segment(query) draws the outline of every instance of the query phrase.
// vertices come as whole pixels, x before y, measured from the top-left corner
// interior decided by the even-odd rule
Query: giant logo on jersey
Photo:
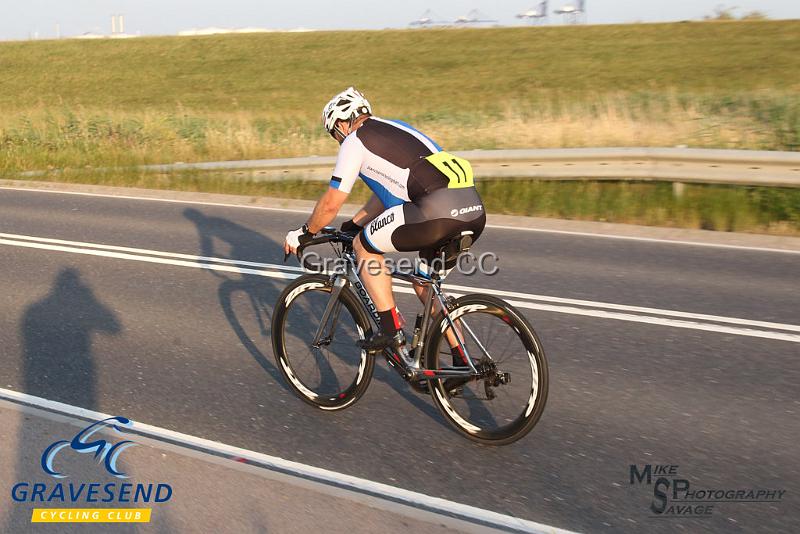
[[[454,217],[468,213],[478,211],[483,211],[483,205],[473,205],[475,206],[466,207],[459,209],[452,209],[450,213],[451,216]]]

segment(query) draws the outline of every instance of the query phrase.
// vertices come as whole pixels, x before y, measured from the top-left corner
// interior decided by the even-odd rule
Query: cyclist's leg
[[[402,251],[416,251],[431,245],[438,239],[437,235],[426,235],[425,229],[416,229],[409,235],[408,228],[416,228],[421,223],[425,222],[424,215],[418,206],[410,202],[387,209],[367,224],[354,242],[354,249],[359,262],[363,281],[378,310],[389,309],[395,305],[391,290],[391,277],[385,266],[383,253]]]
[[[466,365],[466,362],[461,354],[457,337],[452,330],[448,329],[445,334],[445,336],[450,347],[453,358],[453,365]],[[430,297],[428,293],[428,287],[416,284],[413,284],[413,288],[417,296],[423,305],[425,305]],[[434,299],[432,312],[435,314],[441,311],[441,306],[438,300]],[[460,329],[458,334],[463,335]]]
[[[364,227],[354,242],[354,248],[359,264],[359,272],[369,295],[371,296],[378,312],[381,332],[365,347],[371,350],[375,350],[389,342],[389,338],[393,339],[401,327],[392,292],[392,282],[391,275],[386,266],[384,258],[384,252],[392,252],[396,250],[392,245],[391,238],[392,231],[405,221],[404,209],[405,205],[398,205],[384,211]],[[403,342],[402,336],[397,342]]]
[[[373,248],[367,248],[361,238],[354,240],[354,249],[359,265],[359,273],[364,284],[378,311],[387,310],[395,306],[391,288],[391,278],[386,268],[384,255]]]
[[[425,251],[431,251],[462,231],[468,230],[473,232],[473,239],[477,240],[485,226],[485,217],[480,199],[475,190],[457,190],[442,189],[431,193],[416,203],[407,203],[387,209],[364,227],[354,245],[361,268],[362,279],[380,314],[386,317],[385,312],[394,309],[394,301],[391,289],[391,277],[385,266],[383,253],[399,251],[421,251],[421,256],[426,257]],[[419,299],[425,302],[424,288],[414,286]],[[449,331],[448,338],[454,348],[458,347],[457,338]]]
[[[446,275],[456,266],[456,259],[452,258],[442,264],[443,258],[435,258],[436,250],[448,240],[464,231],[471,231],[473,243],[477,241],[485,228],[486,218],[481,199],[475,188],[465,188],[461,189],[440,189],[422,198],[419,202],[425,221],[417,227],[409,227],[410,233],[423,232],[437,239],[433,245],[420,249],[420,257],[433,269],[443,269]],[[463,365],[467,363],[461,350],[455,332],[449,328],[445,335],[451,350],[454,365]],[[463,337],[463,333],[459,330],[458,335]]]

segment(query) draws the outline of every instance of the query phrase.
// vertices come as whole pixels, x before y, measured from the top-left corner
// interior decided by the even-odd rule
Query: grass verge
[[[333,154],[337,147],[318,126],[321,107],[331,95],[354,83],[367,93],[378,115],[408,120],[449,149],[609,146],[675,146],[799,150],[800,140],[800,20],[408,31],[287,33],[88,41],[0,42],[0,172],[41,169],[281,157]]]

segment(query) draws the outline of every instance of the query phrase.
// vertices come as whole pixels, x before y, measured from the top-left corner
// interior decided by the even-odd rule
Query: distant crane
[[[544,0],[536,8],[532,8],[522,13],[517,14],[515,18],[524,19],[533,22],[539,22],[547,19],[548,15],[548,1]]]
[[[432,11],[433,10],[428,9],[417,19],[408,23],[412,26],[416,26],[425,27],[433,25],[445,24],[447,22]]]
[[[565,22],[573,24],[580,22],[585,14],[585,0],[578,0],[577,5],[569,4],[565,5],[560,8],[555,10],[554,13],[559,15],[563,15]]]
[[[484,14],[476,9],[473,9],[466,15],[459,16],[454,22],[457,24],[474,24],[493,23],[497,23],[498,21],[493,19],[489,19],[487,15]]]

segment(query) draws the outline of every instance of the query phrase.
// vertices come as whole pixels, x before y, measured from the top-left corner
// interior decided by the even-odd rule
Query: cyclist
[[[473,241],[479,237],[485,226],[486,219],[482,202],[474,186],[472,170],[469,162],[446,152],[427,136],[404,123],[373,116],[370,104],[362,93],[351,87],[332,98],[323,110],[322,121],[326,130],[341,145],[329,187],[317,203],[310,218],[302,227],[288,232],[283,251],[296,253],[297,248],[334,220],[359,176],[373,192],[372,198],[351,219],[342,225],[342,230],[359,231],[354,243],[361,278],[379,314],[380,331],[360,346],[371,352],[379,352],[388,347],[408,365],[412,365],[405,347],[405,338],[392,293],[392,282],[384,262],[384,253],[400,251],[419,251],[422,258],[431,263],[435,250],[462,231],[471,231]],[[454,365],[465,363],[455,348],[453,352]],[[419,297],[423,297],[423,287],[414,287]],[[453,335],[449,335],[451,348],[457,346]]]

